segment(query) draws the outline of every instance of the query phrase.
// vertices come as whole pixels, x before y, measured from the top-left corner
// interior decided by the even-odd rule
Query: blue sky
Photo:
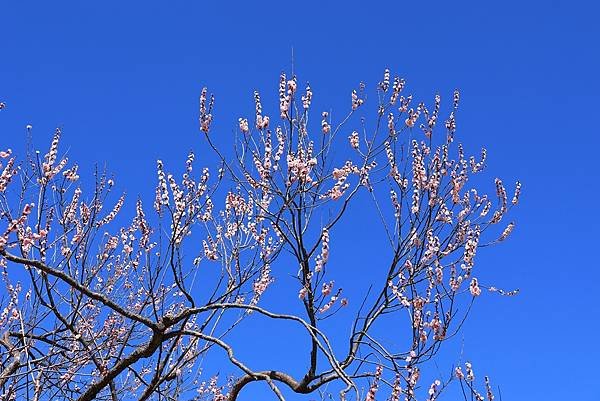
[[[508,183],[523,181],[522,204],[513,216],[518,225],[509,242],[481,253],[478,265],[499,287],[522,289],[518,298],[484,297],[479,299],[461,340],[464,353],[475,362],[476,373],[490,375],[501,387],[504,400],[600,400],[592,384],[597,383],[598,337],[600,314],[596,294],[600,274],[593,250],[597,248],[599,180],[596,163],[600,134],[596,125],[600,86],[598,4],[580,1],[507,1],[501,2],[322,2],[110,2],[4,2],[0,7],[0,99],[8,104],[0,117],[0,148],[23,146],[26,124],[32,124],[37,147],[45,148],[56,125],[64,128],[63,144],[86,171],[97,162],[115,173],[118,187],[132,194],[146,194],[154,188],[154,167],[157,157],[174,166],[181,166],[190,147],[202,161],[203,153],[197,125],[197,98],[203,85],[217,96],[216,120],[225,144],[240,115],[253,115],[252,91],[260,89],[265,103],[275,110],[279,72],[289,69],[293,47],[294,67],[300,82],[310,81],[318,101],[337,109],[347,106],[348,94],[362,80],[373,87],[386,67],[407,80],[409,93],[428,101],[439,91],[447,100],[455,87],[462,91],[458,137],[472,153],[484,145],[488,150],[488,178],[499,175]],[[273,358],[258,351],[253,358]]]

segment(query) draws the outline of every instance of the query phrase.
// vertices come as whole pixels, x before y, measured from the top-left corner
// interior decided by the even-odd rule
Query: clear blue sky
[[[0,116],[0,148],[23,146],[26,125],[31,123],[38,147],[46,146],[55,126],[62,126],[70,157],[79,160],[88,172],[95,163],[105,164],[117,176],[117,186],[131,194],[147,193],[153,189],[155,159],[162,158],[168,166],[181,166],[190,147],[203,159],[197,123],[197,100],[201,86],[208,86],[217,96],[216,120],[225,141],[241,115],[252,116],[252,90],[260,89],[275,111],[277,81],[280,70],[289,70],[292,46],[300,82],[309,80],[319,100],[335,109],[347,106],[349,92],[361,79],[373,87],[386,67],[407,79],[409,92],[428,102],[438,90],[447,100],[455,86],[463,91],[458,136],[473,153],[485,145],[489,151],[488,178],[500,175],[508,183],[523,181],[522,204],[516,212],[517,227],[509,242],[481,253],[478,267],[500,287],[522,289],[516,298],[481,297],[464,332],[464,353],[474,362],[478,375],[489,374],[502,389],[503,400],[600,400],[597,389],[600,317],[597,284],[600,279],[600,266],[592,251],[597,248],[599,177],[597,172],[599,81],[600,6],[590,1],[506,1],[498,2],[338,1],[324,2],[114,2],[2,2],[0,8],[0,99],[9,105]],[[254,359],[276,357],[256,351]]]

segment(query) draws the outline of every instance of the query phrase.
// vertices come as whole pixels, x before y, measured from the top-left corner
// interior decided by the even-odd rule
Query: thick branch
[[[11,344],[8,337],[8,332],[4,334],[4,338],[0,340],[0,344],[4,345],[7,349],[11,355],[12,359],[11,363],[0,373],[0,388],[3,387],[13,374],[19,369],[20,365],[20,358],[21,354],[17,347]]]
[[[23,265],[36,267],[45,273],[58,278],[65,282],[74,289],[82,293],[90,298],[100,302],[125,317],[143,324],[153,329],[157,329],[157,324],[151,320],[147,318],[122,307],[111,300],[106,296],[100,293],[91,290],[77,281],[67,274],[62,271],[52,268],[41,262],[36,260],[31,260],[8,253],[5,249],[0,249],[0,255],[4,256],[9,261]]]

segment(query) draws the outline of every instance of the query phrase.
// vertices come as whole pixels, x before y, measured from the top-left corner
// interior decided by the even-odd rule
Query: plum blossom
[[[481,288],[479,287],[477,278],[472,278],[469,288],[471,294],[475,297],[481,295]]]

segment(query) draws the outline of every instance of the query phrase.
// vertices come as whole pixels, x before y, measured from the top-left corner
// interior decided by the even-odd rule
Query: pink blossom
[[[474,297],[479,296],[481,293],[481,288],[479,287],[477,278],[472,278],[469,288],[469,289],[471,293]]]

